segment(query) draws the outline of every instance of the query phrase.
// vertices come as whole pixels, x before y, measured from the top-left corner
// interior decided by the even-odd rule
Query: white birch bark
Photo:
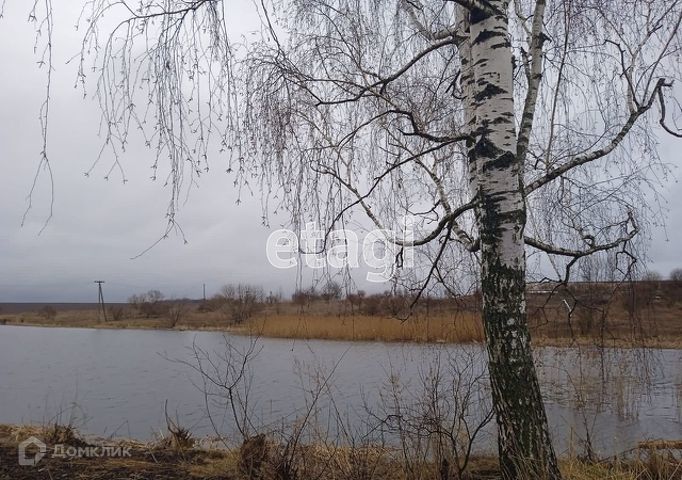
[[[524,230],[526,216],[522,177],[522,158],[518,155],[514,112],[512,52],[508,37],[507,1],[490,1],[494,14],[474,8],[470,12],[470,53],[473,81],[467,84],[473,103],[474,140],[469,144],[469,161],[473,172],[471,184],[477,199],[477,219],[481,242],[483,311],[492,391],[498,426],[500,463],[504,479],[533,478],[559,479],[560,475],[548,431],[548,427],[533,361],[526,315],[525,290],[525,257]]]

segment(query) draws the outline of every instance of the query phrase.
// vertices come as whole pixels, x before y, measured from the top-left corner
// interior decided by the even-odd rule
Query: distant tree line
[[[466,295],[422,295],[417,303],[417,294],[406,290],[387,291],[370,294],[363,290],[350,291],[345,294],[342,285],[330,280],[319,289],[314,286],[296,289],[290,297],[291,303],[305,309],[316,303],[342,304],[348,313],[372,316],[398,316],[414,308],[428,312],[436,309],[456,307],[460,310],[477,311],[481,304],[480,292],[476,291]],[[287,302],[281,293],[266,293],[262,286],[244,283],[223,285],[213,297],[199,303],[197,311],[201,313],[215,312],[233,324],[241,324],[263,311],[267,306],[276,307]],[[623,306],[628,310],[636,309],[635,305],[647,305],[657,299],[663,299],[667,303],[681,300],[679,290],[682,285],[682,268],[675,268],[670,273],[667,282],[657,271],[645,271],[632,288],[634,293],[622,296]],[[155,288],[143,293],[132,295],[127,301],[137,314],[147,318],[168,317],[174,325],[187,313],[190,300],[167,299],[163,293]],[[603,306],[608,301],[601,290],[588,282],[566,285],[570,290],[581,298],[580,303]],[[113,313],[113,319],[118,320],[127,315],[123,308],[117,307]],[[56,312],[46,309],[40,313],[45,317],[53,318]],[[593,298],[585,299],[582,290],[589,290]]]
[[[202,312],[217,312],[232,323],[239,324],[245,322],[263,309],[266,303],[271,304],[281,302],[281,296],[271,293],[266,296],[261,286],[240,283],[236,285],[230,284],[224,285],[217,294],[202,303],[198,310]]]

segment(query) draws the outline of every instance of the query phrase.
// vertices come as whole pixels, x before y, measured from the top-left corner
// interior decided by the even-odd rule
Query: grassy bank
[[[428,315],[416,315],[404,320],[389,316],[371,316],[360,314],[335,314],[288,311],[276,312],[262,312],[242,323],[234,323],[220,314],[189,311],[179,322],[174,322],[165,317],[146,317],[131,315],[123,319],[103,321],[95,310],[84,310],[74,311],[64,310],[49,318],[32,312],[0,316],[0,325],[119,329],[161,329],[207,331],[222,331],[240,334],[258,335],[266,337],[296,339],[324,339],[328,340],[434,343],[463,343],[482,342],[484,334],[479,314],[474,312],[435,313]],[[658,348],[682,348],[682,316],[668,314],[658,318],[655,322],[649,321],[641,328],[628,322],[613,322],[604,329],[598,328],[590,332],[582,332],[577,328],[572,330],[567,322],[535,322],[531,317],[531,329],[535,345],[550,346],[588,345],[595,344],[618,347],[643,346]]]
[[[239,480],[262,479],[300,480],[314,478],[321,480],[385,480],[458,478],[451,473],[444,477],[443,465],[417,459],[406,458],[397,450],[376,446],[341,447],[332,445],[301,445],[292,453],[283,446],[263,436],[257,436],[233,449],[200,448],[191,437],[185,436],[179,442],[171,435],[157,442],[145,443],[129,440],[108,441],[86,440],[68,427],[51,426],[46,428],[29,426],[0,425],[0,478],[9,480],[68,479],[114,480],[123,479],[150,480]],[[593,480],[602,479],[625,480],[673,480],[682,478],[682,463],[677,455],[681,446],[670,443],[663,448],[654,448],[650,445],[643,445],[633,457],[587,462],[574,458],[561,460],[561,470],[567,480]],[[18,461],[18,444],[32,435],[47,444],[47,455],[35,466],[19,466]],[[491,457],[473,457],[461,478],[466,479],[499,479],[496,459]],[[87,451],[88,447],[105,445],[119,449],[125,455],[90,457],[53,456],[56,444],[64,445],[64,452],[72,447]]]
[[[263,302],[245,306],[237,301],[217,298],[204,302],[185,300],[166,301],[150,305],[112,305],[107,308],[107,320],[94,308],[69,310],[68,306],[28,308],[24,311],[0,312],[0,324],[97,328],[128,328],[226,331],[270,337],[359,341],[462,343],[481,342],[484,336],[479,305],[480,299],[472,296],[455,299],[427,299],[416,306],[408,317],[404,315],[411,298],[407,296],[392,296],[384,294],[352,299]],[[592,287],[581,286],[551,295],[541,292],[528,292],[529,322],[535,345],[562,346],[578,343],[626,347],[631,345],[669,348],[682,348],[682,286],[667,285],[665,289],[654,289],[645,283],[632,289],[622,288],[614,292],[610,286]]]

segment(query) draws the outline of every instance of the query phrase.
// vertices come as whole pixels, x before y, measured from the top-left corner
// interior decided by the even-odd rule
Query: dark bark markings
[[[513,114],[514,108],[512,85],[511,47],[507,38],[507,14],[490,14],[474,8],[470,14],[471,58],[474,81],[470,83],[475,123],[474,136],[476,140],[469,143],[469,161],[476,174],[472,185],[477,201],[476,211],[481,243],[483,309],[492,393],[498,422],[500,462],[504,479],[546,478],[559,479],[560,475],[551,441],[532,355],[526,313],[525,290],[525,258],[524,231],[526,216],[522,180],[522,161],[518,154]],[[490,1],[495,12],[506,12],[507,1]]]

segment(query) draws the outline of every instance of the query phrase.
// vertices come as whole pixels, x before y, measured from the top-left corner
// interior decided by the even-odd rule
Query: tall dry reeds
[[[245,326],[245,332],[266,337],[339,340],[403,342],[466,343],[483,341],[484,335],[482,324],[479,315],[471,312],[461,312],[450,315],[440,314],[431,316],[419,315],[404,321],[396,318],[364,315],[346,315],[342,316],[299,314],[286,314],[266,316],[254,319]]]

